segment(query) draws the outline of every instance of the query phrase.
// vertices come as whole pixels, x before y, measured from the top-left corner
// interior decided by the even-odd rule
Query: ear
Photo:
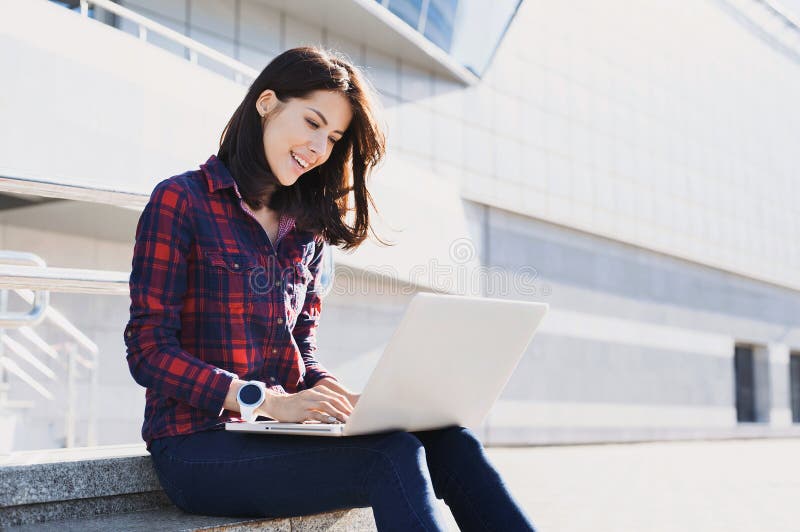
[[[277,97],[274,91],[270,89],[266,89],[261,93],[256,101],[256,109],[259,115],[263,117],[272,111],[277,101]]]

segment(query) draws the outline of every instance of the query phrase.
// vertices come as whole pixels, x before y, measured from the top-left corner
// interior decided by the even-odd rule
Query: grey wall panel
[[[679,352],[544,334],[537,334],[502,395],[503,399],[555,402],[559,401],[691,406],[729,406],[733,401],[733,366],[730,359],[694,353]]]
[[[544,281],[586,289],[647,304],[669,305],[687,312],[707,312],[737,319],[755,320],[791,329],[800,328],[800,292],[767,284],[600,237],[590,235],[498,209],[488,211],[489,264],[512,268],[530,264],[538,270]],[[614,306],[608,308],[609,314],[618,315]]]

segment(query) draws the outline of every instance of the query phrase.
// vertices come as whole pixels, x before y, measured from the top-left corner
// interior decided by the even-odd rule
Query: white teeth
[[[292,152],[290,152],[292,156],[303,168],[307,168],[308,167],[308,163],[302,159]]]

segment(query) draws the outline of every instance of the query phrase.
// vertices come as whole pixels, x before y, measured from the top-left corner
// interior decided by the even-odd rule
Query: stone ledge
[[[28,465],[0,466],[0,508],[12,506],[120,495],[162,490],[149,455],[114,458],[84,459],[77,461],[33,463]]]
[[[19,452],[0,458],[0,530],[104,531],[199,530],[230,531],[272,530],[289,531],[341,531],[376,530],[371,508],[360,508],[307,516],[275,519],[214,517],[186,514],[172,504],[162,490],[145,445],[128,445],[85,448]]]
[[[74,519],[113,514],[136,512],[148,509],[157,510],[172,507],[172,503],[162,490],[142,493],[134,493],[121,496],[99,497],[83,499],[64,500],[38,504],[11,506],[0,509],[0,530],[5,530],[5,526],[31,525],[53,521]]]
[[[94,460],[106,458],[121,458],[139,456],[150,456],[143,442],[134,444],[107,445],[99,446],[19,451],[4,455],[0,455],[0,467],[21,466],[55,463],[73,462],[85,460]]]
[[[191,531],[218,532],[242,532],[246,531],[293,532],[297,531],[314,532],[322,531],[331,532],[372,531],[376,530],[371,509],[363,508],[298,517],[273,519],[212,517],[187,514],[173,506],[168,508],[153,510],[97,516],[81,519],[54,521],[2,528],[11,532],[106,532],[110,530],[117,532],[149,532],[156,530],[167,532],[187,532]]]

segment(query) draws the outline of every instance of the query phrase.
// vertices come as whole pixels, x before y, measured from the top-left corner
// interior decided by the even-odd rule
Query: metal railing
[[[127,295],[129,291],[129,273],[125,272],[47,267],[46,262],[35,254],[11,251],[0,251],[0,272],[0,408],[23,409],[33,407],[32,401],[9,401],[8,396],[9,386],[4,372],[14,375],[47,400],[53,400],[54,396],[47,386],[20,366],[5,353],[9,352],[23,360],[50,382],[58,380],[55,372],[42,362],[22,343],[9,336],[6,329],[14,328],[38,350],[59,363],[67,370],[67,396],[65,417],[66,447],[74,447],[76,438],[77,393],[75,381],[79,374],[79,364],[90,372],[88,410],[87,445],[96,445],[96,399],[98,384],[98,346],[49,303],[49,291],[90,294]],[[46,320],[62,331],[71,339],[53,347],[30,327]],[[34,308],[28,313],[8,312],[8,296],[11,290]],[[67,360],[62,362],[57,347],[66,352]],[[89,352],[88,359],[80,354],[79,347]],[[35,266],[26,266],[19,263],[35,264]]]
[[[18,328],[18,327],[35,325],[41,322],[45,316],[45,312],[49,303],[49,291],[38,290],[35,294],[33,304],[33,308],[27,313],[7,312],[4,307],[0,316],[0,328]],[[0,251],[0,259],[4,264],[0,265],[0,268],[8,268],[12,270],[19,268],[32,268],[29,266],[16,266],[19,264],[35,264],[33,268],[38,269],[46,266],[45,261],[33,253],[10,251]]]
[[[248,83],[258,76],[258,71],[242,63],[180,33],[108,0],[80,0],[80,11],[82,16],[89,18],[89,6],[94,5],[119,17],[129,21],[137,25],[139,39],[146,42],[150,31],[184,47],[188,52],[188,60],[194,64],[198,64],[198,57],[203,56],[230,69],[236,82],[240,84]]]
[[[41,197],[98,203],[139,210],[143,209],[149,198],[149,194],[107,189],[82,185],[60,183],[41,179],[0,176],[0,192],[22,194]]]
[[[32,289],[39,291],[47,291],[90,294],[127,295],[129,289],[128,282],[130,274],[126,272],[32,266],[21,266],[0,264],[0,288]],[[10,325],[0,317],[0,327]],[[0,252],[1,261],[3,252]]]

